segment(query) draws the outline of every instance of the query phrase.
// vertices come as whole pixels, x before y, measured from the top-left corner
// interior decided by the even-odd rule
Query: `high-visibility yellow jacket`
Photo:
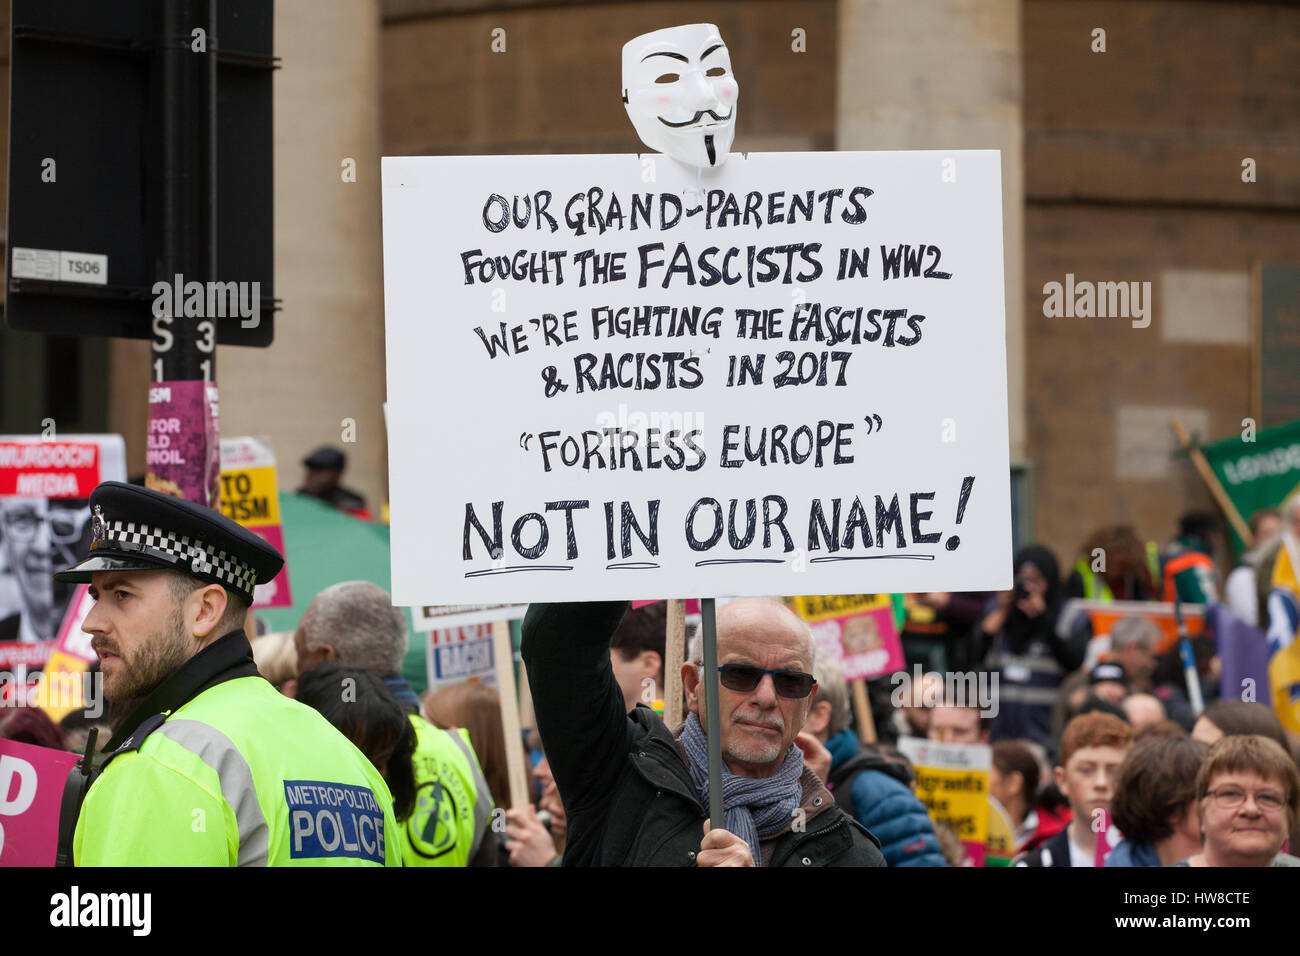
[[[82,805],[73,840],[74,860],[77,866],[401,865],[401,838],[386,783],[367,758],[316,711],[282,695],[260,676],[241,676],[211,685],[180,705],[140,724],[137,734],[120,747],[91,786]],[[243,632],[233,632],[191,659],[182,669],[192,680],[195,663],[221,644],[228,656],[241,654],[234,636],[248,649]]]
[[[492,797],[465,729],[445,731],[428,723],[419,716],[411,715],[410,719],[416,730],[417,744],[413,762],[416,793],[414,810],[401,827],[401,856],[407,866],[435,866],[464,867],[475,857],[488,834],[493,810]]]

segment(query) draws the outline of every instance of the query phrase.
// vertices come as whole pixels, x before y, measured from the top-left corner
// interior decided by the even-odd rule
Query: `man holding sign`
[[[815,687],[813,640],[807,625],[777,600],[749,599],[730,603],[717,614],[723,797],[727,827],[710,832],[700,663],[687,661],[681,669],[690,716],[674,735],[650,708],[640,705],[628,713],[609,661],[608,643],[627,607],[626,603],[532,604],[524,621],[522,651],[533,695],[538,727],[569,818],[564,865],[885,866],[877,840],[839,807],[816,775],[803,767],[803,753],[794,742],[806,719]]]
[[[652,156],[388,157],[383,160],[386,336],[394,600],[400,605],[531,601],[610,602],[630,594],[766,595],[855,593],[868,572],[876,592],[999,590],[1010,567],[1000,169],[993,151],[746,154],[729,158],[739,89],[716,25],[694,24],[646,33],[623,46],[622,102]],[[609,662],[609,641],[626,604],[532,605],[524,624],[524,652],[543,741],[570,819],[566,864],[882,865],[876,842],[805,772],[795,739],[809,711],[814,651],[808,627],[778,601],[738,601],[714,620],[712,598],[703,599],[702,659],[682,667],[691,716],[676,737],[641,705],[628,712]],[[956,382],[973,362],[991,372],[978,390]]]
[[[753,596],[856,593],[868,579],[877,593],[1005,590],[1011,558],[999,156],[992,151],[730,154],[737,87],[716,27],[698,23],[641,36],[626,46],[623,95],[640,128],[678,132],[646,138],[656,155],[388,157],[383,160],[386,334],[393,597],[399,606],[607,599],[653,594]],[[986,371],[977,390],[961,376],[973,364]]]

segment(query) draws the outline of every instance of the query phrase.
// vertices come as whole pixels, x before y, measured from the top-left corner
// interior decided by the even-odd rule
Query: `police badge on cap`
[[[254,586],[271,580],[285,563],[279,552],[260,537],[209,508],[143,488],[116,482],[103,482],[93,491],[89,501],[92,515],[92,539],[89,558],[53,575],[57,581],[90,582],[95,571],[164,570],[182,571],[224,587],[252,603]]]

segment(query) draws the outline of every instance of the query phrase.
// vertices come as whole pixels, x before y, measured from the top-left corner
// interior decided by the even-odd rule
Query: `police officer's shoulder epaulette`
[[[169,715],[165,713],[160,713],[151,716],[140,723],[128,739],[112,753],[110,757],[129,752],[138,751],[143,745],[147,737],[167,720]]]
[[[153,714],[153,717],[148,717],[140,721],[140,726],[135,728],[135,732],[129,736],[126,740],[114,753],[124,753],[144,747],[144,739],[164,723],[169,714]]]
[[[169,713],[160,713],[152,716],[143,721],[123,746],[123,750],[138,750],[150,734],[168,719]]]

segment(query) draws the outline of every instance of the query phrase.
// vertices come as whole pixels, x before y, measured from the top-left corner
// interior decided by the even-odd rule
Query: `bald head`
[[[739,640],[747,643],[752,640],[773,646],[778,646],[794,654],[798,661],[797,669],[812,673],[815,662],[815,643],[809,626],[780,600],[773,598],[746,598],[726,604],[717,614],[718,650],[720,662],[724,662],[731,647]]]
[[[1147,725],[1157,723],[1165,718],[1165,710],[1162,702],[1157,697],[1147,694],[1133,694],[1125,698],[1122,705],[1129,721],[1135,729],[1140,729]]]

